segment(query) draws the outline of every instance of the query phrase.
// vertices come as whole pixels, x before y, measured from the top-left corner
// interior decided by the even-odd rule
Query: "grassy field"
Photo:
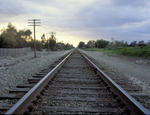
[[[110,54],[118,54],[132,56],[143,57],[148,58],[146,57],[150,57],[150,47],[125,47],[121,48],[106,48],[104,49],[100,48],[102,49],[98,48],[86,48],[82,50],[89,51],[97,51],[104,52]]]

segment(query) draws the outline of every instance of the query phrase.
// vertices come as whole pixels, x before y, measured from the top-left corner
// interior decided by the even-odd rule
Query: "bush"
[[[85,43],[81,41],[78,45],[78,48],[85,48]]]
[[[133,56],[146,57],[150,57],[150,48],[148,47],[141,47],[143,48],[139,47],[126,47],[128,48],[123,48],[120,50],[120,54]]]
[[[7,28],[2,30],[2,32],[0,36],[0,48],[19,48],[26,47],[27,45],[27,39],[29,40],[31,37],[30,38],[31,32],[30,30],[21,30],[17,31],[17,29],[12,24],[8,24]]]
[[[108,41],[104,40],[97,40],[95,43],[95,47],[98,48],[104,48],[110,43]]]

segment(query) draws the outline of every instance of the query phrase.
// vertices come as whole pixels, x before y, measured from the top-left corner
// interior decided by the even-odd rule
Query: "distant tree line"
[[[29,30],[21,30],[17,31],[17,30],[12,24],[8,24],[8,25],[6,29],[2,29],[0,36],[0,48],[19,48],[26,47],[28,46],[28,42],[32,40],[31,34],[33,33]]]
[[[55,36],[53,36],[53,35],[48,38],[45,37],[45,34],[43,34],[41,38],[41,45],[43,46],[40,46],[44,49],[53,50],[68,50],[74,48],[73,45],[68,43],[66,44],[62,42],[57,42]]]
[[[0,39],[0,48],[18,48],[29,47],[33,48],[34,41],[32,37],[31,36],[32,32],[29,30],[17,30],[15,26],[14,27],[11,23],[9,24],[8,25],[6,29],[5,28],[1,30]],[[65,44],[61,42],[58,42],[57,44],[56,39],[53,35],[53,37],[46,38],[44,33],[41,38],[41,40],[37,40],[35,41],[36,45],[36,49],[39,50],[45,49],[52,50],[67,50],[73,48],[73,45],[67,44],[69,43]]]
[[[116,40],[112,42],[105,40],[102,39],[98,40],[94,41],[96,40],[89,40],[85,45],[85,42],[81,41],[80,43],[79,41],[78,48],[107,48],[111,47],[112,49],[112,47],[116,48],[127,47],[139,47],[150,46],[150,42],[145,43],[143,40],[139,41],[140,42],[134,41],[133,41],[130,43],[124,41],[120,41]]]

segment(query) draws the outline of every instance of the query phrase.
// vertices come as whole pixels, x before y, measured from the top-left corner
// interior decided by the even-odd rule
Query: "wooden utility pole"
[[[40,22],[41,24],[40,19],[30,19],[32,20],[28,20],[29,26],[33,26],[34,36],[34,58],[36,58],[36,44],[35,39],[36,41],[36,35],[35,33],[36,29],[35,31],[36,27],[36,26],[40,26]]]
[[[50,33],[51,35],[52,40],[54,37],[55,34],[56,36],[56,33],[52,32]]]

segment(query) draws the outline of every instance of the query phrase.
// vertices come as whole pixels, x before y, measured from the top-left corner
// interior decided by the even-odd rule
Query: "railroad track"
[[[24,113],[29,114],[71,114],[69,113],[78,114],[89,114],[93,113],[102,114],[150,114],[150,112],[145,108],[124,90],[118,85],[108,76],[99,68],[85,55],[77,50],[75,50],[67,55],[63,60],[48,73],[47,72],[49,70],[44,70],[39,74],[28,80],[29,84],[19,86],[20,90],[14,90],[9,93],[14,93],[16,95],[4,96],[10,99],[21,99],[7,111],[6,114],[20,114]],[[46,75],[43,74],[47,73]]]

